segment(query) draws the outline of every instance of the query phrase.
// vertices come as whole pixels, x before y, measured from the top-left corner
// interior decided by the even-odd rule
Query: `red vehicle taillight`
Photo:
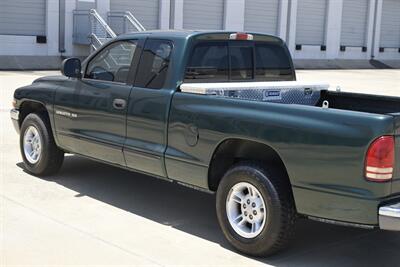
[[[375,140],[370,146],[367,153],[365,161],[365,175],[366,179],[371,181],[378,182],[385,182],[391,180],[393,176],[393,172],[395,160],[395,142],[393,136],[382,136]]]

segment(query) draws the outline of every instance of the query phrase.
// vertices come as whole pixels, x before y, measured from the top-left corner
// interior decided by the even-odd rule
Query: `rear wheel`
[[[60,168],[63,162],[64,156],[64,152],[57,147],[52,134],[49,120],[46,115],[33,113],[26,116],[21,126],[20,143],[20,148],[25,167],[30,173],[41,176],[50,175],[56,173]]]
[[[219,223],[226,238],[235,248],[244,253],[255,256],[267,256],[275,253],[284,248],[292,236],[294,231],[296,213],[290,185],[286,176],[281,172],[271,167],[264,167],[263,165],[253,162],[245,162],[236,165],[229,169],[222,179],[218,188],[217,195],[217,212]]]

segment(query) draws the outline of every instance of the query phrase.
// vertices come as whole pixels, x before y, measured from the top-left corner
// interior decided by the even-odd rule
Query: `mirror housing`
[[[80,59],[76,58],[68,58],[62,61],[61,72],[64,76],[72,78],[81,78],[81,63]]]

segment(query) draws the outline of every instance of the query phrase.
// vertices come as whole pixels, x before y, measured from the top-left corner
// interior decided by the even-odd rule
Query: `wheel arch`
[[[225,172],[234,164],[241,161],[254,161],[261,162],[265,164],[272,164],[284,173],[288,180],[289,184],[291,184],[285,164],[278,152],[274,148],[269,145],[259,141],[239,138],[229,138],[220,142],[216,147],[211,158],[208,171],[208,186],[211,191],[216,191],[221,180]]]
[[[43,103],[39,101],[33,100],[26,99],[28,100],[23,100],[19,106],[19,125],[21,128],[22,123],[26,117],[27,116],[32,113],[40,113],[46,116],[50,123],[50,116],[48,111],[44,103]]]

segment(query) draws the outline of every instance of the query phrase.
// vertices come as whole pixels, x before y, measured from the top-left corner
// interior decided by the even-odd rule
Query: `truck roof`
[[[234,31],[216,30],[212,31],[206,30],[149,30],[151,31],[135,32],[127,33],[119,35],[116,39],[136,38],[138,35],[155,36],[158,38],[177,39],[187,39],[193,37],[204,35],[213,35],[224,34],[229,35],[227,34],[237,33]],[[283,42],[279,37],[262,33],[252,32],[246,32],[246,33],[259,36],[260,37],[266,38],[271,41],[279,42]]]

